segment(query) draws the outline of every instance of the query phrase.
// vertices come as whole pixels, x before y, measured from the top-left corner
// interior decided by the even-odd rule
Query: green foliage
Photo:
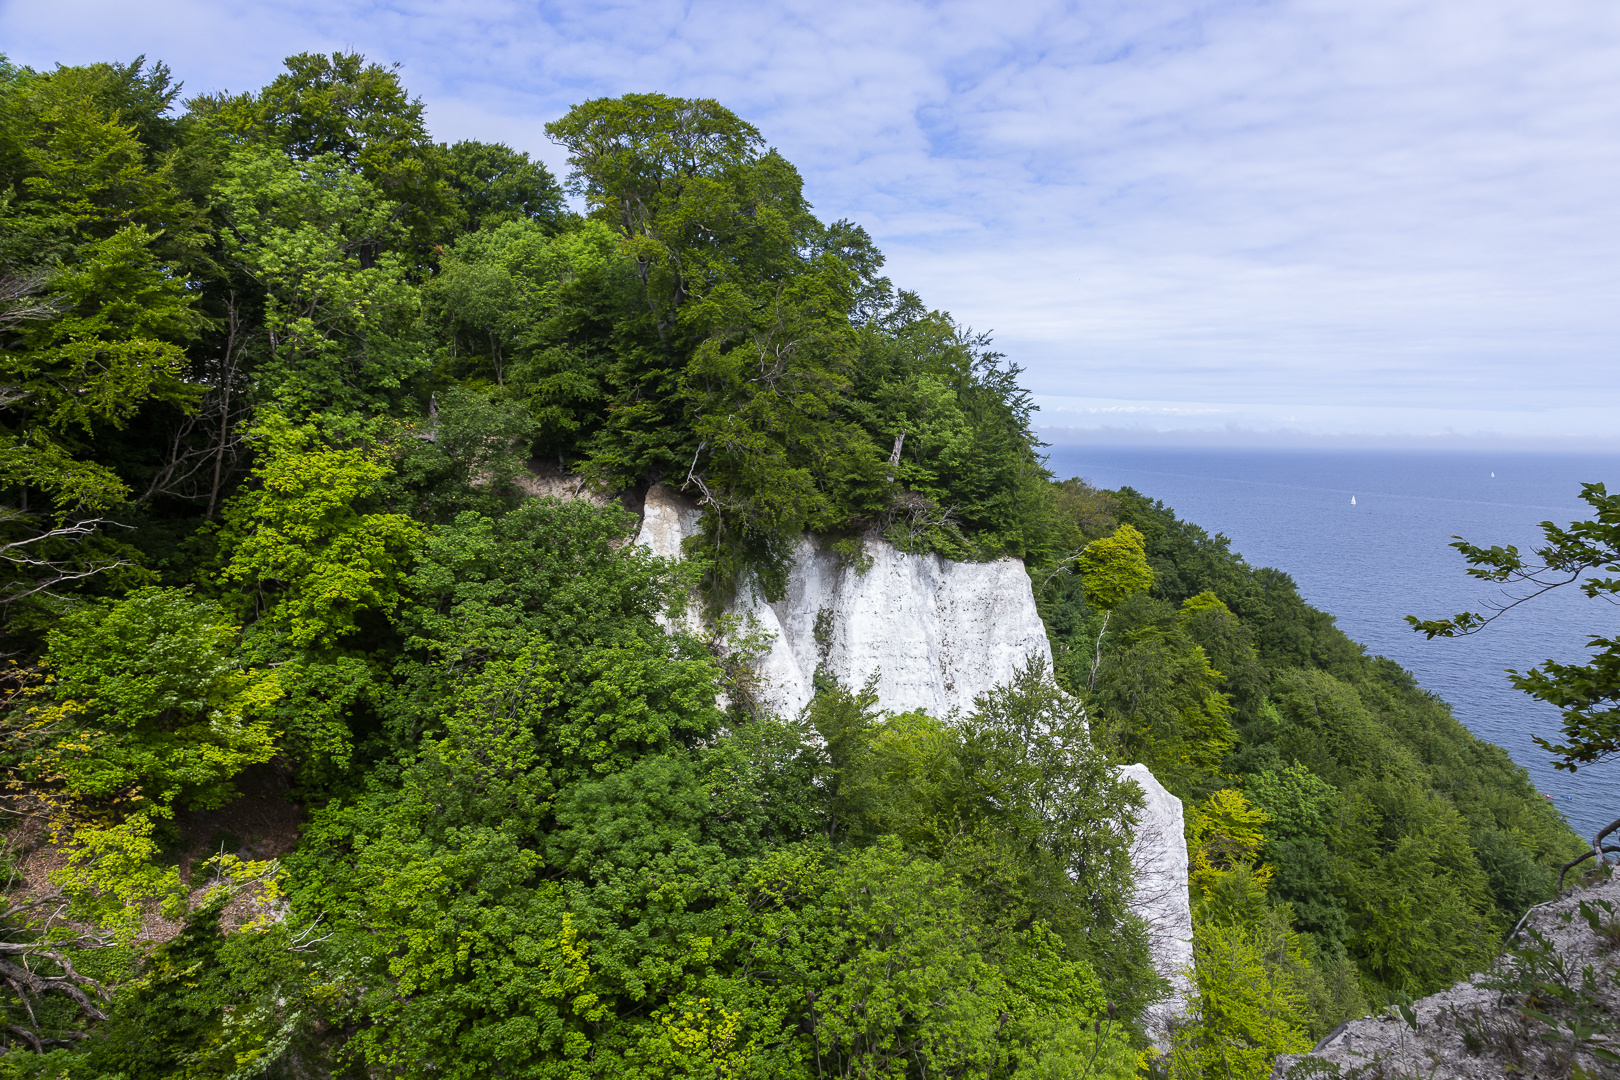
[[[1187,1024],[1177,1033],[1169,1061],[1171,1076],[1193,1078],[1228,1076],[1245,1080],[1260,1080],[1270,1075],[1272,1061],[1278,1054],[1304,1052],[1312,1045],[1305,1033],[1304,996],[1289,968],[1298,966],[1299,956],[1291,935],[1274,927],[1248,928],[1210,920],[1196,925],[1194,941],[1196,987]]]
[[[8,67],[0,99],[0,323],[0,489],[0,602],[20,624],[38,623],[54,598],[84,586],[130,587],[141,575],[108,573],[128,566],[127,553],[103,533],[107,515],[132,494],[126,479],[96,455],[96,444],[129,423],[141,408],[157,403],[185,409],[198,395],[183,381],[187,346],[207,326],[197,307],[195,273],[202,263],[198,210],[180,193],[174,168],[141,139],[169,133],[160,115],[174,95],[163,67],[144,74],[137,63],[59,69],[46,75]]]
[[[217,604],[194,599],[186,590],[146,588],[110,605],[84,609],[67,616],[50,634],[43,663],[52,676],[47,687],[53,703],[37,709],[37,722],[52,740],[38,766],[57,775],[65,799],[90,811],[103,808],[168,813],[174,808],[215,809],[236,795],[232,781],[246,766],[267,761],[274,752],[274,733],[263,714],[282,692],[275,674],[242,666],[237,649],[240,630]]]
[[[98,424],[122,425],[149,398],[184,403],[193,395],[179,380],[185,354],[178,343],[195,335],[199,322],[184,283],[165,272],[152,249],[156,236],[140,226],[126,226],[105,239],[86,243],[51,280],[48,296],[63,309],[59,316],[20,325],[14,345],[20,352],[8,361],[8,380],[15,380],[12,410],[26,400],[29,415],[20,425],[60,432],[75,428],[87,435]]]
[[[510,221],[532,221],[555,228],[566,215],[562,190],[543,163],[531,160],[526,152],[514,150],[502,144],[464,140],[449,146],[440,145],[445,179],[456,195],[464,216],[459,225],[465,231],[474,232]]]
[[[108,1022],[95,1031],[71,1075],[153,1080],[179,1075],[222,1079],[251,1069],[261,1073],[305,1067],[319,1059],[320,1047],[308,1026],[335,988],[322,980],[307,944],[285,924],[230,934],[220,932],[220,911],[233,897],[226,892],[186,917],[181,932],[149,958],[141,979],[126,986],[117,997]]]
[[[536,426],[530,414],[518,403],[457,387],[438,397],[436,413],[403,444],[396,470],[397,501],[412,506],[414,518],[444,524],[466,509],[492,515],[513,507],[527,495],[522,485],[526,475],[526,452]]]
[[[238,795],[234,780],[249,766],[265,763],[275,754],[277,734],[267,714],[283,690],[275,674],[245,667],[239,654],[239,629],[216,603],[194,599],[186,590],[147,587],[117,602],[82,608],[68,615],[48,636],[42,664],[49,674],[35,696],[46,699],[28,708],[14,701],[2,727],[11,751],[14,790],[20,789],[68,849],[65,864],[52,873],[79,917],[101,923],[126,942],[140,930],[143,905],[184,903],[177,872],[161,860],[161,843],[172,836],[176,812],[217,809]]]
[[[388,69],[354,53],[302,53],[285,59],[286,72],[256,94],[203,96],[187,103],[193,115],[234,142],[246,141],[271,148],[294,161],[315,163],[330,157],[400,208],[401,225],[419,248],[433,243],[455,215],[454,196],[443,175],[442,156],[426,134],[421,100],[410,98],[397,79],[398,65]]]
[[[262,462],[254,468],[255,486],[237,496],[225,509],[222,544],[227,560],[221,576],[241,612],[254,618],[258,631],[278,634],[292,647],[330,645],[359,631],[363,613],[391,614],[401,602],[401,583],[422,536],[414,521],[402,515],[368,511],[390,470],[374,451],[325,447],[312,427],[296,427],[272,413],[261,430],[264,446]]]
[[[1079,557],[1079,567],[1084,580],[1087,600],[1096,607],[1111,610],[1132,594],[1145,592],[1153,585],[1154,577],[1143,547],[1142,534],[1130,525],[1121,525],[1111,536],[1094,540],[1083,549]]]
[[[228,226],[222,235],[228,257],[265,291],[264,328],[271,346],[271,359],[260,369],[265,391],[284,410],[300,418],[321,411],[381,410],[395,399],[409,376],[423,370],[429,362],[410,336],[420,300],[406,278],[405,257],[385,248],[397,239],[396,205],[385,200],[371,183],[350,171],[341,157],[328,153],[297,165],[274,151],[250,147],[237,153],[227,163],[215,193]]]
[[[1263,857],[1277,869],[1271,890],[1331,954],[1341,940],[1367,979],[1392,989],[1429,992],[1482,965],[1494,935],[1518,917],[1526,900],[1549,895],[1552,868],[1569,858],[1576,841],[1518,768],[1500,750],[1477,740],[1391,661],[1368,658],[1321,614],[1307,607],[1284,575],[1250,568],[1226,550],[1226,541],[1178,520],[1161,506],[1125,490],[1120,518],[1139,527],[1155,576],[1154,593],[1186,605],[1180,625],[1244,675],[1221,684],[1236,705],[1235,739],[1219,768],[1236,779],[1252,801],[1274,816]],[[1111,623],[1110,638],[1120,653],[1130,648],[1133,629],[1117,637]],[[1198,596],[1207,590],[1222,602],[1226,615]]]
[[[1569,858],[1577,843],[1505,753],[1475,739],[1393,662],[1369,657],[1301,599],[1286,574],[1246,566],[1226,545],[1127,488],[1108,498],[1073,480],[1053,495],[1063,515],[1055,533],[1076,556],[1115,522],[1135,528],[1152,578],[1148,595],[1129,595],[1110,610],[1062,560],[1034,578],[1060,681],[1084,700],[1101,743],[1116,760],[1142,760],[1187,803],[1195,898],[1198,1003],[1166,1066],[1189,1075],[1265,1074],[1272,1056],[1324,1034],[1339,1020],[1362,1013],[1371,994],[1432,992],[1487,964],[1497,933],[1552,890],[1552,868]]]
[[[774,596],[788,539],[802,531],[839,534],[875,524],[904,546],[969,557],[1040,550],[1045,543],[1044,473],[1033,453],[1028,396],[1016,384],[1016,368],[999,368],[986,343],[904,293],[897,303],[875,272],[882,262],[863,232],[843,222],[826,229],[810,217],[793,167],[763,145],[756,130],[713,102],[632,95],[581,104],[547,131],[570,151],[572,188],[616,235],[616,274],[597,273],[555,294],[575,312],[550,318],[532,364],[565,454],[582,452],[585,470],[618,488],[650,474],[676,477],[704,497],[715,590],[724,595],[750,567]]]
[[[1207,654],[1191,637],[1185,620],[1167,605],[1138,592],[1111,613],[1110,647],[1102,656],[1091,696],[1100,737],[1120,759],[1146,762],[1170,789],[1185,798],[1201,795],[1222,783],[1221,764],[1236,739],[1231,722],[1232,704],[1221,688],[1225,677],[1210,666]]]

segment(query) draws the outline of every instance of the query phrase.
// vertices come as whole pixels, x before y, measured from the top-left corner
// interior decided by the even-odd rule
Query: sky
[[[0,53],[35,67],[147,56],[167,62],[190,92],[257,89],[296,51],[354,50],[400,68],[437,138],[501,140],[567,171],[542,126],[582,99],[642,91],[714,98],[754,124],[800,170],[818,217],[861,222],[886,252],[890,277],[994,340],[1024,371],[1049,440],[1620,446],[1620,5],[1608,0],[1138,0],[1096,3],[878,0],[601,0],[360,3],[353,0],[0,0]]]

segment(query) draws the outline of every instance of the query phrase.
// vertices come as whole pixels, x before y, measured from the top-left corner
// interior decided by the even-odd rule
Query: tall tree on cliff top
[[[882,459],[878,448],[859,428],[835,420],[855,354],[856,273],[811,214],[796,170],[774,150],[765,150],[759,131],[713,101],[640,94],[582,103],[546,131],[570,152],[570,189],[619,234],[622,254],[633,261],[642,285],[650,347],[623,358],[609,379],[619,402],[592,448],[591,466],[620,485],[653,472],[701,493],[710,510],[706,523],[723,559],[779,566],[782,538],[802,531],[835,529],[849,514],[830,491],[845,477],[877,477]]]

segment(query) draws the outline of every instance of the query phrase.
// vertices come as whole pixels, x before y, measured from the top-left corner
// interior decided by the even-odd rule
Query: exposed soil
[[[248,770],[236,779],[242,797],[219,809],[181,814],[176,822],[180,836],[171,851],[182,881],[190,886],[189,901],[194,906],[201,903],[218,878],[200,867],[204,861],[223,852],[252,863],[281,857],[296,847],[302,818],[301,808],[289,799],[282,778],[268,766]],[[47,824],[37,817],[20,821],[5,838],[16,862],[18,877],[7,898],[13,905],[31,905],[45,915],[60,892],[49,878],[67,863],[67,845],[51,843]],[[262,890],[254,886],[239,893],[222,914],[222,926],[238,926],[264,913]],[[138,939],[154,943],[166,942],[180,932],[181,922],[163,917],[154,904],[146,911]],[[53,921],[59,925],[77,925],[65,919],[65,900]],[[79,929],[89,934],[94,928],[80,925]]]

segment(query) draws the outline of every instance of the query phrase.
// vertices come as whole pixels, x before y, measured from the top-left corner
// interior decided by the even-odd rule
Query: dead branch
[[[50,960],[68,973],[61,976],[44,976],[5,960],[0,960],[0,976],[26,1000],[29,994],[40,995],[50,992],[61,992],[73,1000],[94,1020],[105,1020],[105,1016],[81,986],[89,986],[105,1001],[109,995],[99,982],[73,970],[71,963],[54,950],[38,948],[24,955],[42,957]]]
[[[34,545],[53,539],[82,539],[93,535],[104,525],[126,526],[107,518],[86,518],[45,530],[25,538],[0,544],[0,560],[26,572],[33,571],[32,579],[14,582],[0,589],[0,609],[34,595],[56,595],[51,591],[62,584],[96,575],[129,564],[127,559],[112,557],[88,560],[48,558],[28,550]],[[0,525],[24,521],[32,516],[8,507],[0,507]]]
[[[1568,871],[1586,860],[1595,858],[1600,867],[1605,863],[1603,856],[1609,853],[1620,853],[1620,846],[1604,846],[1602,841],[1620,829],[1620,819],[1616,819],[1594,835],[1591,848],[1580,856],[1567,863],[1561,868],[1558,888],[1562,892],[1564,879]]]
[[[251,402],[244,404],[242,361],[247,342],[234,293],[227,305],[227,337],[220,356],[209,364],[205,376],[208,386],[198,409],[184,416],[171,432],[165,462],[152,477],[147,490],[138,501],[143,503],[160,494],[192,501],[206,501],[205,518],[211,520],[217,507],[220,488],[246,450],[241,428],[249,415]]]

